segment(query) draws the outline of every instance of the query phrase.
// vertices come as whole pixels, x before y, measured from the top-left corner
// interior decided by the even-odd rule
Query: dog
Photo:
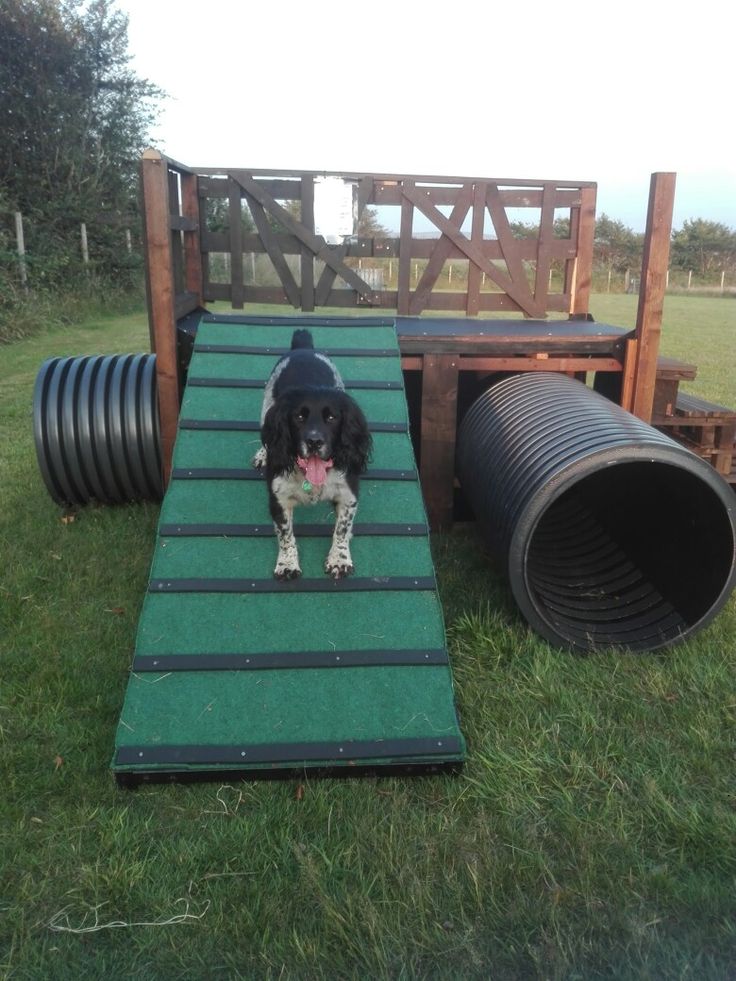
[[[336,580],[354,572],[350,549],[353,524],[358,504],[360,474],[365,472],[373,446],[364,414],[353,398],[347,394],[340,373],[329,358],[315,350],[310,330],[298,329],[293,332],[290,351],[277,362],[266,384],[260,420],[262,446],[253,459],[253,466],[265,470],[270,510],[278,543],[278,554],[273,576],[279,580],[290,580],[302,575],[293,525],[293,511],[296,506],[330,501],[335,509],[335,523],[331,547],[324,564],[325,572]]]

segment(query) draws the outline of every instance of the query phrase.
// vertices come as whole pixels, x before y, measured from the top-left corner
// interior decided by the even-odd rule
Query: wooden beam
[[[311,250],[301,242],[299,246],[301,258],[301,307],[304,312],[313,312],[315,307],[314,268],[314,256]],[[301,179],[301,222],[310,232],[314,234],[314,178],[304,175]]]
[[[229,194],[229,224],[231,301],[233,308],[240,309],[244,308],[244,288],[242,231],[242,212],[241,191],[240,184],[231,178],[228,182]]]
[[[595,231],[596,185],[582,188],[581,195],[581,203],[576,217],[577,239],[576,256],[572,275],[570,312],[572,316],[588,316],[592,281],[593,252]],[[571,227],[573,222],[571,215]]]
[[[422,488],[430,526],[435,532],[452,526],[454,481],[455,446],[457,410],[458,360],[457,356],[428,354],[423,357],[420,464]]]
[[[144,152],[141,162],[141,183],[143,198],[144,245],[146,258],[146,279],[152,352],[156,352],[156,368],[164,487],[168,484],[171,470],[171,460],[179,416],[180,397],[176,341],[176,325],[170,216],[168,164],[165,158],[156,150],[150,149]]]
[[[196,294],[198,306],[203,306],[203,278],[200,227],[198,180],[197,176],[192,174],[182,174],[180,178],[181,184],[181,194],[182,222],[188,223],[189,227],[183,227],[184,239],[184,288],[186,292]]]
[[[662,320],[674,202],[676,174],[669,172],[652,173],[651,179],[636,327],[637,344],[632,405],[632,413],[646,422],[651,421]]]
[[[545,317],[545,311],[536,303],[525,277],[523,282],[515,280],[488,261],[479,246],[460,233],[429,200],[424,188],[411,187],[404,185],[403,192],[412,202],[438,228],[453,241],[455,245],[509,296],[523,312],[532,317]]]

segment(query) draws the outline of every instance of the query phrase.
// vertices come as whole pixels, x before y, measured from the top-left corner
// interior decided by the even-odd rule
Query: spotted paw
[[[335,580],[346,577],[350,575],[354,572],[354,566],[348,561],[343,561],[335,563],[332,563],[328,560],[325,564],[325,572]]]
[[[287,566],[277,566],[274,571],[274,576],[277,580],[284,581],[292,580],[298,578],[301,574],[301,570],[299,567]]]
[[[262,469],[265,467],[267,459],[267,452],[265,447],[261,447],[255,454],[252,459],[252,466],[257,469]]]

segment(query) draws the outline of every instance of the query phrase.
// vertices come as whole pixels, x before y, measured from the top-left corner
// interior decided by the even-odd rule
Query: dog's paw
[[[350,575],[355,571],[349,553],[348,555],[342,554],[334,555],[330,553],[325,562],[325,573],[334,579],[338,579],[346,577]]]
[[[280,581],[288,581],[298,578],[301,574],[301,569],[297,566],[277,564],[276,568],[274,570],[274,578]]]
[[[267,452],[265,447],[261,447],[255,454],[252,459],[252,466],[257,469],[262,469],[266,466],[267,458]]]

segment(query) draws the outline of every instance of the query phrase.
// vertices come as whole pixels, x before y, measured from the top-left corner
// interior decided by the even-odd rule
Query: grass
[[[38,476],[31,431],[32,386],[37,369],[47,355],[143,350],[148,346],[145,317],[138,315],[48,331],[3,349],[0,371],[0,555],[0,741],[0,863],[0,976],[14,979],[181,978],[725,978],[736,973],[736,813],[734,802],[736,602],[732,601],[711,626],[685,645],[659,655],[578,657],[549,648],[525,627],[472,531],[439,536],[433,542],[449,637],[461,723],[470,748],[462,776],[439,778],[156,786],[128,792],[117,789],[108,770],[153,543],[157,507],[86,508],[65,524]],[[733,346],[730,301],[685,298],[679,327],[665,328],[665,350],[701,365],[694,389],[719,399]],[[633,297],[595,297],[596,318],[625,324]],[[712,338],[713,349],[702,350],[695,336]]]

